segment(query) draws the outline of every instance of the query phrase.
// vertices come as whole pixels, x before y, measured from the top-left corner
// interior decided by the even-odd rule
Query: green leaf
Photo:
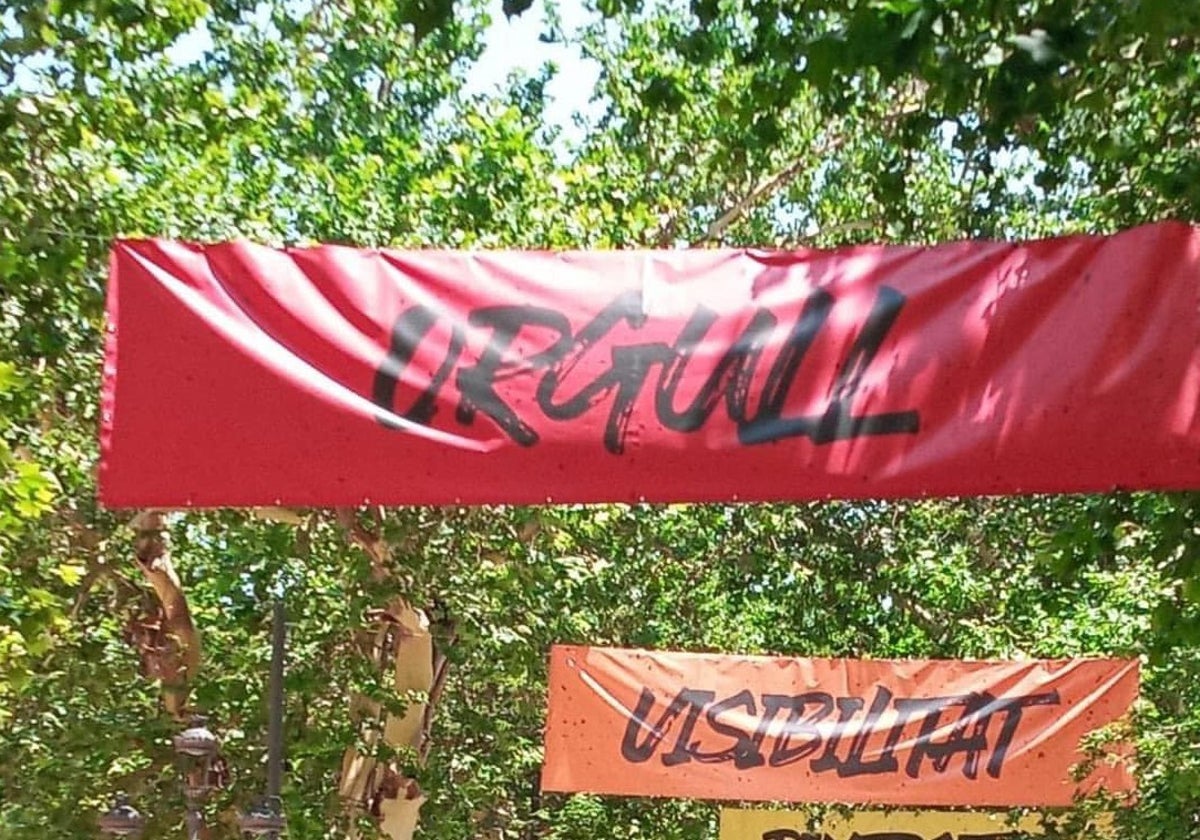
[[[0,360],[0,396],[14,390],[19,387],[22,382],[15,363]],[[4,256],[0,251],[0,261]]]
[[[419,42],[430,34],[447,26],[454,18],[453,0],[399,0],[398,11],[401,21],[412,26],[415,40]]]
[[[77,564],[65,563],[57,566],[55,571],[60,580],[68,586],[75,586],[81,581],[85,572],[85,568]]]

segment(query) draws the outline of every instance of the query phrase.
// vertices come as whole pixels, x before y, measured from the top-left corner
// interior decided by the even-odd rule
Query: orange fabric
[[[1067,806],[1077,791],[1130,792],[1134,786],[1125,748],[1115,748],[1082,783],[1073,782],[1072,770],[1084,760],[1080,740],[1088,733],[1121,719],[1137,697],[1139,670],[1135,660],[1080,660],[1005,662],[828,660],[755,657],[556,646],[551,654],[543,788],[552,791],[733,800],[813,802],[832,801],[894,805]]]

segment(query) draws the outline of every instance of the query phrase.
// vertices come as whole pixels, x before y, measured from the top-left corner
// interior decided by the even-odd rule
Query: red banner
[[[1139,693],[1137,661],[1101,660],[993,662],[796,659],[636,651],[567,646],[552,648],[542,786],[549,791],[761,801],[876,803],[880,805],[1067,806],[1077,793],[1133,791],[1125,744],[1098,758],[1084,755],[1081,742],[1085,736],[1124,717]],[[1090,758],[1095,768],[1079,782],[1072,773]]]
[[[119,241],[113,251],[103,409],[101,493],[109,506],[434,504],[632,501],[780,500],[1200,487],[1200,311],[1200,230],[1168,222],[1107,237],[1080,236],[1020,244],[964,242],[928,248],[867,246],[830,251],[767,252],[722,250],[593,253],[384,251],[329,246],[279,250],[242,243],[199,246],[160,241]]]

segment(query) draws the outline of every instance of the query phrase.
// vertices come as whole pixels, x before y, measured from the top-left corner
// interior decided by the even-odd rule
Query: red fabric
[[[771,500],[1190,488],[1200,485],[1199,229],[1165,222],[1106,237],[1079,236],[1021,244],[965,242],[927,248],[867,246],[830,251],[765,252],[722,250],[587,253],[386,251],[331,247],[279,250],[243,243],[200,246],[161,241],[118,241],[113,250],[103,408],[101,494],[108,506],[204,506]]]

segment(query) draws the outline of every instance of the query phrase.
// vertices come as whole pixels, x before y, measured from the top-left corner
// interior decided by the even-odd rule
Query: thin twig
[[[382,576],[385,572],[389,556],[388,546],[382,535],[383,524],[381,510],[373,508],[371,512],[376,524],[375,530],[370,530],[362,526],[358,519],[357,511],[352,508],[341,508],[336,511],[337,520],[345,531],[351,543],[357,545],[365,551],[373,562],[373,571],[376,576]]]
[[[738,221],[754,206],[794,180],[808,165],[813,156],[824,157],[840,149],[847,141],[846,135],[840,134],[829,139],[820,147],[797,159],[782,170],[759,184],[710,225],[705,234],[697,244],[710,243],[718,240],[728,228]],[[910,106],[885,115],[882,119],[884,125],[890,126],[904,117],[920,111],[919,106]]]
[[[786,240],[779,245],[780,248],[798,247],[822,237],[858,231],[875,229],[879,222],[875,220],[855,220],[847,222],[840,223],[820,228],[812,233],[803,235],[791,240]]]
[[[426,763],[432,747],[432,729],[438,703],[444,691],[450,667],[450,659],[438,649],[434,671],[434,677],[427,700],[422,722],[421,739],[419,749],[420,762],[422,766]],[[456,641],[456,634],[452,628],[446,642],[447,647]]]
[[[104,243],[111,243],[116,239],[121,238],[121,234],[109,236],[71,231],[59,228],[49,227],[34,227],[32,228],[22,228],[27,233],[35,233],[63,237],[63,238],[103,242]]]

